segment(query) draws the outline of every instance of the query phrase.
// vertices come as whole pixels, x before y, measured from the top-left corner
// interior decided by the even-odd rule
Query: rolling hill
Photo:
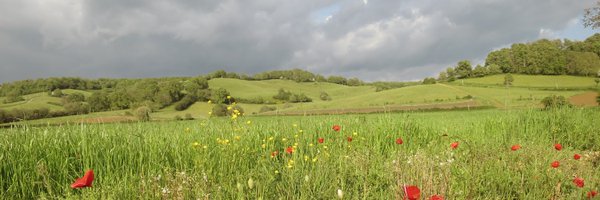
[[[298,83],[290,80],[271,80],[253,81],[225,78],[217,78],[209,80],[209,88],[226,88],[233,97],[248,99],[260,97],[276,102],[273,98],[280,88],[295,93],[302,93],[313,99],[313,102],[303,103],[251,104],[239,103],[248,115],[263,114],[333,113],[330,110],[354,110],[358,112],[372,112],[386,110],[427,109],[482,106],[506,109],[537,107],[541,106],[540,99],[550,95],[561,95],[566,97],[579,96],[593,99],[592,89],[596,87],[594,79],[589,77],[564,76],[514,75],[513,86],[507,88],[501,85],[504,75],[495,75],[486,77],[460,80],[453,82],[410,86],[376,92],[374,86],[350,86],[321,82]],[[61,110],[61,99],[49,96],[45,93],[36,93],[24,96],[25,101],[6,104],[0,103],[0,109],[8,110],[22,108],[48,108],[52,110]],[[152,118],[156,120],[171,120],[178,116],[183,117],[188,114],[195,118],[209,118],[208,112],[212,110],[212,105],[205,102],[197,102],[184,111],[176,111],[172,105],[152,113]],[[84,120],[93,121],[123,121],[133,119],[129,114],[130,110],[121,110],[95,113],[79,116],[70,116],[51,119],[36,120],[32,122],[80,121]],[[79,92],[88,97],[94,91],[70,90],[63,90],[67,94]],[[260,113],[262,106],[274,106],[278,111]],[[322,91],[329,94],[332,100],[324,101],[319,98]]]

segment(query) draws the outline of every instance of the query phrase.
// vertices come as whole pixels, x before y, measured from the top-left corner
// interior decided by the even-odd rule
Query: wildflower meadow
[[[19,126],[0,130],[0,198],[7,199],[350,199],[600,199],[596,192],[600,189],[600,112],[596,109],[565,108],[554,110],[494,110],[388,113],[359,115],[231,117],[186,121],[124,123],[120,124],[76,124],[56,126]]]

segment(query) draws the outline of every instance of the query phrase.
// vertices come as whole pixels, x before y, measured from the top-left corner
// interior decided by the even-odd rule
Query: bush
[[[325,92],[321,92],[320,97],[320,99],[324,101],[329,101],[333,99],[328,95],[329,94]]]
[[[185,120],[194,120],[193,116],[189,113],[186,113],[184,117]]]
[[[137,117],[139,121],[150,121],[150,114],[152,111],[149,107],[145,106],[144,106],[137,108],[135,111],[136,117]]]
[[[50,95],[48,96],[55,97],[62,97],[64,95],[60,89],[56,89],[52,91],[51,90],[48,94]]]
[[[231,97],[229,92],[225,89],[221,88],[215,89],[217,90],[212,91],[212,101],[218,104],[230,104],[234,102],[236,101],[232,98]],[[228,97],[229,97],[231,98],[227,98]]]
[[[175,104],[175,110],[180,111],[185,110],[195,103],[197,99],[195,96],[191,95],[186,95],[184,98]]]
[[[89,105],[85,103],[81,102],[70,102],[72,103],[67,103],[63,106],[66,112],[72,115],[86,114],[89,113],[90,109]]]
[[[11,103],[22,101],[26,100],[20,96],[14,95],[9,95],[11,96],[6,96],[6,97],[3,102],[4,103],[6,104]]]
[[[266,100],[262,97],[257,97],[253,98],[247,99],[242,98],[238,98],[235,100],[239,103],[257,104],[273,104],[276,102],[273,102]]]
[[[570,105],[570,104],[567,99],[563,96],[552,95],[547,97],[546,97],[540,102],[544,105],[544,109],[549,109],[563,107],[569,107]]]
[[[173,118],[177,121],[180,121],[184,119],[179,115],[177,115]]]
[[[259,113],[269,112],[271,111],[275,111],[277,108],[274,106],[262,106],[259,111]]]
[[[290,97],[289,102],[295,103],[302,102],[312,102],[312,99],[309,97],[303,94],[294,94]]]
[[[222,104],[215,104],[213,107],[212,111],[212,115],[215,116],[231,116],[234,112],[234,110],[238,110],[239,114],[242,115],[244,114],[244,110],[241,106],[237,105],[229,106]],[[230,107],[230,109],[227,108]]]
[[[292,92],[286,91],[282,88],[280,88],[277,95],[273,96],[273,98],[278,100],[287,101],[289,100],[292,94],[290,93]]]
[[[82,102],[85,101],[85,96],[81,93],[76,93],[78,92],[74,93],[64,96],[62,100],[63,104],[78,102]]]

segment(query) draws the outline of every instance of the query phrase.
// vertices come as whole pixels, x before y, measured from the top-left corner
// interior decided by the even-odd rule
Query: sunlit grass
[[[438,193],[449,199],[579,199],[589,190],[600,187],[600,134],[600,112],[596,109],[567,109],[555,111],[523,110],[500,111],[496,110],[365,115],[294,117],[241,117],[234,121],[229,118],[213,118],[195,121],[80,125],[44,127],[22,127],[0,130],[0,196],[7,199],[63,198],[76,199],[279,199],[337,199],[337,189],[342,190],[345,198],[372,199],[392,199],[401,197],[404,183],[421,187],[423,198]],[[93,169],[96,175],[92,188],[73,190],[69,186],[77,177],[81,177],[86,169]],[[586,182],[585,188],[577,188],[572,184],[573,175],[583,177]],[[550,163],[558,159],[562,165],[556,169],[550,167]],[[561,152],[554,149],[554,143],[561,143],[564,148]],[[509,149],[515,143],[523,147],[516,152]],[[451,142],[459,142],[459,147],[453,150],[449,147]],[[572,158],[575,153],[583,154],[583,158],[577,161]],[[336,123],[342,127],[339,133],[331,129]],[[394,141],[401,137],[404,142],[400,146]],[[285,153],[288,147],[294,148],[292,154]],[[317,143],[320,137],[324,138],[324,143]],[[277,150],[277,156],[271,156]]]

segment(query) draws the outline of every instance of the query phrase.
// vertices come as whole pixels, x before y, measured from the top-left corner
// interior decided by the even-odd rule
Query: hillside
[[[350,86],[324,82],[308,82],[300,83],[288,80],[244,80],[229,78],[215,78],[208,81],[209,89],[225,88],[235,98],[250,99],[260,97],[275,102],[273,98],[280,88],[295,93],[302,93],[313,99],[313,102],[299,103],[256,104],[239,103],[247,115],[268,114],[335,113],[344,113],[337,111],[364,112],[391,111],[397,110],[454,108],[491,107],[504,109],[511,108],[520,108],[541,107],[540,99],[550,95],[558,95],[577,98],[578,106],[583,102],[593,102],[594,92],[589,91],[596,86],[593,78],[572,76],[518,75],[514,75],[513,86],[507,88],[501,85],[505,75],[495,75],[479,78],[463,79],[452,82],[410,86],[376,92],[374,86]],[[61,105],[61,98],[51,97],[45,92],[23,95],[24,101],[6,104],[0,103],[0,110],[47,108],[52,111],[65,110]],[[169,120],[190,115],[194,118],[208,118],[213,105],[203,101],[199,101],[182,111],[177,111],[174,104],[153,112],[150,117],[155,120]],[[87,115],[61,117],[50,119],[43,119],[32,121],[36,123],[45,122],[76,121],[101,122],[134,120],[131,109],[91,113]],[[67,89],[62,92],[68,95],[77,92],[81,93],[88,98],[95,90],[79,90]],[[276,111],[261,113],[260,109],[265,106],[276,107]],[[332,100],[324,101],[319,98],[322,91],[328,93]],[[4,97],[0,97],[1,102]]]

